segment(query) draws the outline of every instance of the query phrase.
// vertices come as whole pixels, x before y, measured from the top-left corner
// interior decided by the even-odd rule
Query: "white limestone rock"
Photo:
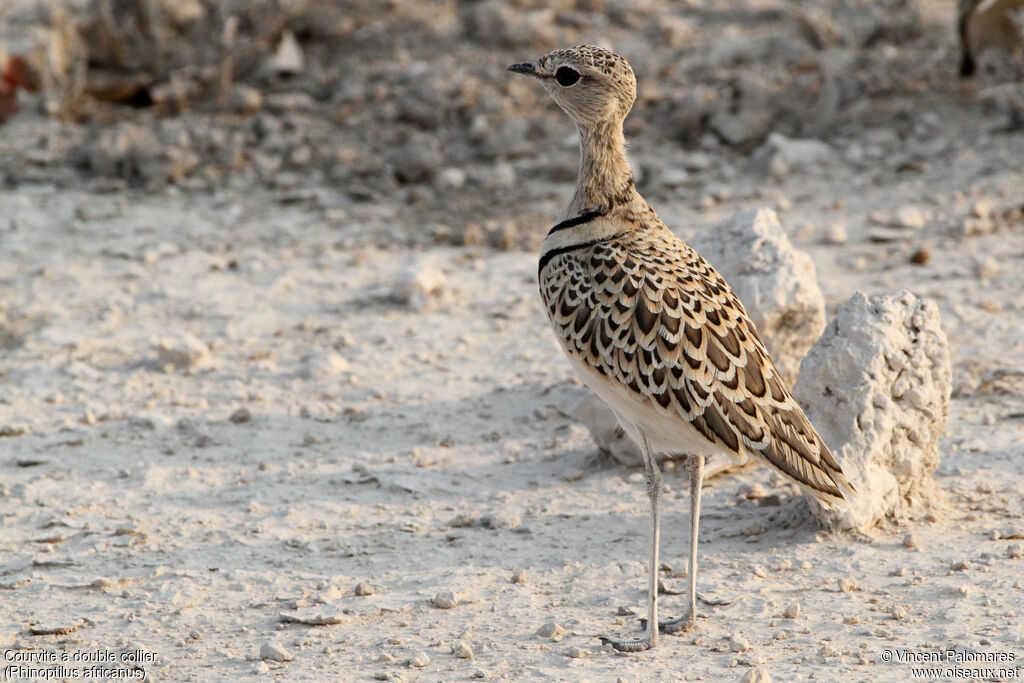
[[[828,528],[866,530],[885,519],[899,521],[908,507],[938,503],[940,493],[932,476],[939,463],[938,442],[949,413],[952,377],[949,349],[936,304],[902,290],[895,294],[870,298],[859,292],[843,305],[804,361],[793,392],[857,490],[851,505],[826,509],[807,495],[814,515]]]
[[[691,245],[719,271],[740,298],[781,374],[790,384],[795,378],[803,358],[824,329],[826,319],[823,296],[817,282],[815,267],[809,255],[793,247],[774,210],[763,208],[739,212],[713,230],[702,233],[691,241]]]

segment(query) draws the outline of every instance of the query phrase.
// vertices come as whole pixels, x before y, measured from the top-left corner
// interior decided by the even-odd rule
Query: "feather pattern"
[[[844,499],[843,490],[853,490],[824,442],[813,428],[773,364],[743,306],[721,275],[700,255],[667,229],[649,206],[640,211],[617,208],[560,232],[557,245],[553,232],[546,241],[539,276],[540,291],[557,338],[586,381],[610,404],[624,423],[651,438],[653,449],[669,453],[684,453],[707,446],[726,451],[741,461],[752,455],[810,491],[825,503]]]

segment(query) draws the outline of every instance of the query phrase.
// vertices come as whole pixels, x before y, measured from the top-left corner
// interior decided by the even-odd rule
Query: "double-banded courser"
[[[740,301],[715,269],[667,228],[637,191],[625,155],[623,123],[636,97],[636,82],[632,69],[622,57],[600,47],[582,46],[551,52],[534,63],[513,64],[508,70],[535,78],[577,126],[581,141],[581,163],[576,190],[563,220],[552,228],[543,243],[539,266],[539,287],[553,331],[579,377],[613,409],[622,427],[640,447],[645,465],[652,526],[646,635],[641,639],[608,640],[617,650],[637,651],[655,647],[660,632],[673,633],[693,626],[696,615],[696,549],[704,458],[722,450],[741,462],[752,455],[829,505],[854,492],[839,466],[786,387]],[[659,454],[686,455],[690,477],[689,613],[683,617],[659,623],[657,610],[662,477],[655,457]]]
[[[976,57],[983,51],[994,48],[1020,52],[1022,48],[1022,27],[1015,22],[1014,15],[1024,17],[1024,0],[958,0],[958,29],[961,45],[961,75],[968,77],[974,74],[976,67]]]

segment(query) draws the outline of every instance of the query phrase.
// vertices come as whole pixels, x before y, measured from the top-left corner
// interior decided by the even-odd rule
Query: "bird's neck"
[[[568,209],[568,218],[588,211],[608,212],[617,205],[632,203],[640,197],[635,189],[631,170],[625,156],[625,141],[621,121],[611,121],[587,127],[579,126],[581,145],[581,161],[576,190]]]

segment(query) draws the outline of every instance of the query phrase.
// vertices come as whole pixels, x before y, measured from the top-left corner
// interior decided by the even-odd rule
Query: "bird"
[[[641,450],[645,468],[651,527],[647,615],[643,638],[601,639],[619,651],[636,652],[656,647],[660,633],[675,633],[695,627],[698,528],[705,457],[721,451],[742,463],[752,456],[808,491],[826,507],[848,500],[855,492],[842,469],[791,394],[738,297],[715,268],[670,230],[638,192],[627,160],[623,124],[636,98],[636,78],[626,59],[598,46],[582,45],[550,52],[534,62],[514,63],[507,70],[535,79],[578,127],[581,158],[576,187],[563,219],[552,227],[543,241],[538,267],[539,289],[549,322],[574,371],[613,410],[622,428]],[[663,485],[657,455],[685,456],[689,477],[690,519],[688,613],[676,619],[658,622],[658,563]]]
[[[1024,0],[958,0],[958,29],[961,45],[961,75],[966,78],[972,76],[976,70],[976,56],[982,52],[994,48],[1020,52],[1024,39]],[[1019,18],[1015,21],[1013,16],[1016,12]]]

